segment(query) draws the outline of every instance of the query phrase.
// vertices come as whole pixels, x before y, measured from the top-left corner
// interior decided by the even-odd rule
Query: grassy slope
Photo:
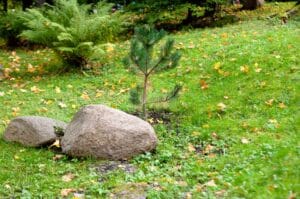
[[[83,189],[87,196],[105,197],[112,189],[128,182],[143,182],[160,184],[158,188],[149,190],[148,194],[150,198],[180,198],[191,193],[194,198],[206,198],[216,197],[221,194],[220,190],[225,190],[224,198],[287,198],[290,193],[299,191],[299,147],[299,136],[296,118],[297,113],[296,94],[299,65],[297,54],[300,50],[299,23],[292,22],[287,25],[272,25],[262,21],[254,21],[221,28],[182,32],[172,36],[176,39],[177,47],[184,54],[180,66],[172,71],[152,77],[153,97],[165,89],[170,88],[175,81],[184,82],[184,88],[178,101],[171,103],[170,108],[176,114],[171,125],[159,125],[155,126],[160,142],[156,153],[139,156],[132,161],[138,168],[138,172],[132,175],[116,172],[109,174],[107,180],[101,183],[97,182],[99,177],[91,167],[97,160],[68,160],[52,161],[54,153],[47,150],[26,148],[0,140],[0,196],[35,196],[52,197],[60,195],[60,190],[64,188]],[[102,103],[128,111],[133,111],[133,106],[128,103],[128,93],[122,91],[136,82],[137,78],[127,73],[123,68],[120,61],[128,44],[123,44],[115,48],[114,57],[108,58],[111,63],[102,68],[99,75],[64,74],[60,76],[48,74],[41,75],[42,79],[36,83],[31,80],[38,75],[19,72],[14,80],[1,82],[0,92],[5,92],[4,96],[0,97],[1,102],[0,117],[0,132],[4,131],[7,121],[14,117],[13,108],[19,107],[18,115],[43,115],[63,120],[68,122],[79,107],[93,103]],[[21,50],[16,53],[21,57],[21,65],[26,67],[28,63],[35,65],[43,63],[57,64],[52,54],[46,50],[39,52],[26,52]],[[76,178],[68,183],[62,181],[61,177],[68,172],[76,173]],[[0,51],[0,63],[9,64],[9,52]],[[204,155],[194,151],[192,145],[199,151],[213,146],[214,150]],[[225,112],[218,111],[217,104],[221,102],[227,106]],[[205,90],[201,89],[200,80],[204,80],[210,86]],[[30,91],[34,85],[44,91],[36,94]],[[202,186],[211,180],[215,182],[216,186]],[[95,98],[97,89],[103,91],[102,96]],[[68,108],[59,108],[59,102],[65,103]],[[55,93],[55,87],[60,87],[61,93]],[[89,95],[90,99],[84,99],[83,92]],[[20,86],[28,92],[21,92]],[[215,151],[222,151],[221,155]],[[51,58],[50,63],[46,58]]]

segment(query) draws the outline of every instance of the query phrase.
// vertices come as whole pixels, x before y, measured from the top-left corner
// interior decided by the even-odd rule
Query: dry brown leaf
[[[209,144],[208,144],[203,151],[204,154],[209,154],[215,147]]]
[[[90,99],[89,95],[85,92],[83,92],[81,96],[81,98],[85,100],[89,100]]]
[[[54,155],[52,159],[55,161],[56,161],[61,159],[65,156],[61,154],[56,154],[55,157]]]
[[[218,156],[214,153],[209,153],[208,156],[210,158],[214,158]]]
[[[297,197],[296,193],[292,193],[294,192],[290,193],[290,196],[289,194],[288,199],[296,199]]]
[[[35,78],[34,76],[34,82],[39,82],[42,78],[40,76],[36,76]]]
[[[72,173],[68,173],[62,176],[62,181],[67,182],[68,182],[72,181],[75,177],[76,176]]]
[[[184,187],[188,186],[187,182],[183,181],[176,181],[175,184],[179,186]]]
[[[279,103],[278,107],[282,109],[286,108],[287,106],[282,102],[280,103]]]
[[[219,197],[223,197],[226,192],[226,190],[218,190],[220,191],[216,191],[215,194],[215,195]]]
[[[204,90],[208,89],[209,86],[208,85],[205,80],[200,80],[200,85],[202,90]]]
[[[77,190],[72,188],[68,188],[66,189],[62,189],[61,191],[61,195],[62,197],[66,197],[71,193],[76,191]]]
[[[217,133],[213,132],[212,131],[211,136],[216,139],[218,138],[218,137]]]
[[[267,101],[265,101],[265,104],[269,106],[272,106],[274,101],[274,99],[270,99]]]
[[[214,180],[211,180],[206,183],[204,184],[207,186],[212,187],[216,187],[217,186]]]
[[[36,86],[31,87],[30,89],[32,92],[37,94],[38,93],[42,92],[43,90],[40,89]]]
[[[185,199],[192,199],[192,193],[191,192],[187,192],[186,195]]]
[[[33,66],[31,66],[33,65],[29,63],[27,67],[27,71],[30,73],[34,73],[36,70],[37,69]]]

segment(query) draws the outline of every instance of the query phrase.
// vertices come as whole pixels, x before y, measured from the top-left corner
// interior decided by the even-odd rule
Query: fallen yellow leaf
[[[43,107],[39,109],[39,112],[45,112],[43,113],[48,112],[48,109],[45,107]]]
[[[55,92],[57,93],[61,93],[61,89],[59,87],[55,87]]]
[[[227,107],[223,102],[221,102],[217,104],[217,107],[219,111],[225,111]]]
[[[89,100],[90,99],[89,95],[85,92],[83,92],[81,96],[81,98],[85,100]]]
[[[98,98],[102,96],[103,95],[103,91],[97,91],[95,97]]]
[[[240,71],[244,73],[248,73],[249,72],[249,68],[246,64],[245,66],[241,66],[240,69]]]
[[[214,65],[214,69],[217,70],[219,70],[221,67],[221,63],[220,62],[216,62]]]
[[[55,147],[60,148],[61,147],[60,142],[59,138],[58,140],[57,138],[54,143],[49,146],[49,148]]]
[[[37,94],[38,93],[42,92],[43,90],[40,89],[36,86],[31,87],[30,89],[32,92]]]
[[[193,137],[194,135],[195,137],[200,135],[200,132],[196,131],[193,131],[192,133]]]
[[[15,116],[19,115],[20,109],[19,107],[13,107],[12,110],[12,115]]]

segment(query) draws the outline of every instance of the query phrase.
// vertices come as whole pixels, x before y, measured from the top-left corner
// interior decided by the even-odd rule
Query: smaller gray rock
[[[50,118],[37,116],[22,116],[14,119],[10,122],[7,128],[4,133],[4,139],[7,141],[11,141],[20,143],[26,146],[36,147],[44,145],[52,142],[56,140],[57,136],[55,132],[55,128],[62,129],[66,129],[67,124],[61,121],[55,120]]]

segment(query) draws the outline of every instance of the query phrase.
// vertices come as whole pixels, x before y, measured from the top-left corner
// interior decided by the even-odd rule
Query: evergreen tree
[[[149,102],[147,101],[148,89],[148,85],[149,79],[152,74],[167,70],[173,68],[177,66],[180,59],[180,54],[177,52],[172,52],[174,43],[174,40],[168,39],[165,43],[161,48],[160,52],[156,59],[154,57],[154,47],[162,38],[166,36],[166,32],[162,30],[159,31],[153,28],[148,25],[143,26],[135,29],[135,33],[133,38],[131,41],[131,47],[129,55],[125,59],[125,65],[132,71],[136,73],[141,73],[143,76],[143,86],[141,87],[138,86],[136,90],[131,92],[131,101],[136,104],[140,103],[142,108],[142,112],[144,119],[147,119],[147,105]],[[180,89],[180,86],[176,85],[172,92],[161,101],[167,101],[171,99],[177,95]],[[140,101],[139,99],[139,94],[142,90],[142,96]]]

